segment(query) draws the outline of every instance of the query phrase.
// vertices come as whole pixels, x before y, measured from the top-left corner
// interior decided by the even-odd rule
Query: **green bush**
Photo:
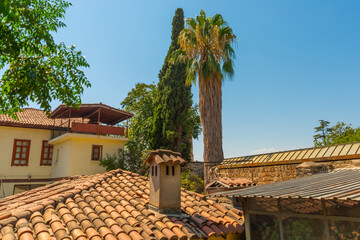
[[[190,170],[188,170],[181,173],[181,186],[186,189],[190,191],[192,191],[203,194],[204,192],[204,180],[201,178],[196,174]]]

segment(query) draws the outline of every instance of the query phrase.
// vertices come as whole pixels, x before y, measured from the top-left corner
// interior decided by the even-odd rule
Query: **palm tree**
[[[232,77],[234,72],[232,59],[235,57],[234,51],[231,46],[236,38],[232,30],[220,14],[217,14],[212,17],[206,17],[205,11],[201,10],[200,15],[195,18],[187,18],[185,27],[181,32],[179,38],[180,48],[175,54],[173,59],[182,60],[188,60],[187,76],[186,83],[190,85],[196,82],[196,77],[198,78],[199,88],[199,107],[201,122],[203,129],[204,153],[205,171],[205,183],[209,182],[209,168],[223,160],[222,135],[222,81],[225,76]]]

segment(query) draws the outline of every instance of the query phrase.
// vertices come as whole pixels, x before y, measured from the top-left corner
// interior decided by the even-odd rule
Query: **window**
[[[14,142],[13,152],[12,163],[11,165],[14,166],[28,166],[29,153],[30,149],[30,140],[15,139]]]
[[[166,175],[169,175],[169,166],[166,166]]]
[[[157,176],[157,166],[155,166],[155,176]]]
[[[152,166],[152,176],[154,176],[154,166]]]
[[[172,176],[175,176],[175,166],[172,166]]]
[[[40,165],[44,165],[46,166],[51,165],[52,161],[53,150],[53,146],[49,145],[47,140],[43,140],[42,147],[41,160]]]
[[[92,155],[91,160],[97,160],[97,161],[102,159],[102,145],[93,145],[92,148]]]

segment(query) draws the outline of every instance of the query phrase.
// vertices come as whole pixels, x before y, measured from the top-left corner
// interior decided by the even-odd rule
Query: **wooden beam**
[[[248,200],[246,199],[244,199],[243,204],[244,208],[245,222],[245,232],[246,240],[251,240],[251,236],[250,219],[250,214],[249,216],[250,212],[248,210]]]
[[[280,236],[280,240],[284,240],[284,234],[283,227],[283,223],[281,214],[278,214],[277,218],[279,226]],[[277,204],[279,212],[280,213],[282,212],[282,208],[281,206],[280,199],[277,199]]]
[[[330,240],[329,222],[327,218],[326,208],[325,201],[323,198],[321,201],[322,205],[324,220],[324,228],[326,239],[326,240]]]
[[[89,114],[83,117],[83,119],[86,118],[84,119],[88,118],[93,115],[99,112],[100,108],[99,107],[96,111],[92,112]]]

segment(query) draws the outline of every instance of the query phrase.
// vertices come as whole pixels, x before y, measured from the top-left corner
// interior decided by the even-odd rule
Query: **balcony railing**
[[[102,135],[107,135],[126,136],[127,138],[127,131],[125,128],[121,127],[106,126],[102,125],[85,123],[73,122],[72,121],[71,128],[71,132],[86,133]]]

